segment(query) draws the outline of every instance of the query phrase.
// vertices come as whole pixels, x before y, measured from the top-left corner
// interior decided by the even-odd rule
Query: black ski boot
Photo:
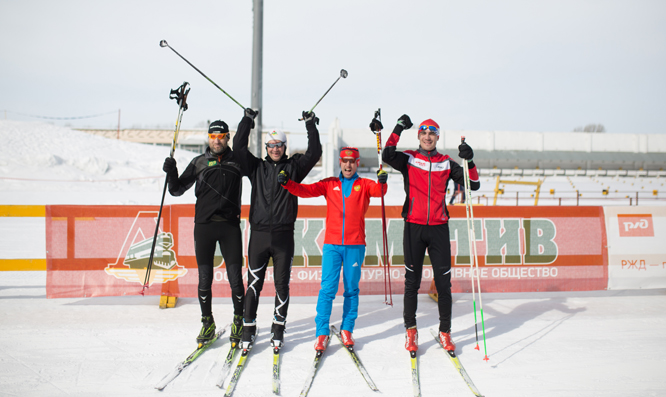
[[[274,350],[279,350],[283,346],[284,342],[285,323],[279,323],[273,322],[272,327],[271,344]]]
[[[242,339],[241,348],[244,350],[248,350],[253,343],[256,337],[256,321],[251,322],[244,322],[243,325]]]
[[[232,324],[231,325],[230,341],[233,347],[238,346],[241,340],[243,333],[243,315],[234,315]]]
[[[202,328],[197,338],[197,342],[199,347],[213,339],[215,332],[216,328],[214,320],[212,315],[210,316],[202,316],[201,320],[203,324]]]

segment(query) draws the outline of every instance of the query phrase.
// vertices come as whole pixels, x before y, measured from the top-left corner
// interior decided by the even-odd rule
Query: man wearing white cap
[[[279,186],[276,176],[282,171],[288,172],[298,182],[302,181],[322,156],[322,148],[316,126],[319,121],[312,112],[303,112],[308,138],[308,145],[305,154],[296,154],[290,157],[285,154],[287,142],[286,134],[279,130],[271,130],[266,135],[266,144],[267,155],[264,159],[256,158],[248,149],[249,131],[239,131],[235,136],[233,142],[234,151],[241,164],[242,173],[249,178],[252,185],[249,219],[251,230],[248,251],[249,262],[248,285],[245,302],[244,325],[242,344],[244,349],[249,347],[256,335],[256,316],[260,293],[262,289],[269,260],[272,258],[275,290],[275,307],[273,317],[271,344],[278,350],[283,344],[289,298],[289,283],[294,252],[294,226],[298,210],[298,198]],[[251,118],[257,115],[250,110],[245,110]]]

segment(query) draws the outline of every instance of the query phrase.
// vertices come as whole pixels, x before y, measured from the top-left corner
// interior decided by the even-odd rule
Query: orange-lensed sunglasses
[[[220,139],[220,140],[224,139],[227,135],[229,133],[218,133],[220,134],[210,133],[212,134],[208,134],[209,138],[214,140],[216,139]]]

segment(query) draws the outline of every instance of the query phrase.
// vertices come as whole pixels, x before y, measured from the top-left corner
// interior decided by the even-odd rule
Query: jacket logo
[[[338,191],[341,189],[337,186],[336,185],[333,189],[335,192],[337,190]]]
[[[209,166],[213,166],[217,164],[217,161],[215,160],[209,160],[208,165]]]
[[[354,186],[354,190],[358,192],[360,190],[360,186],[356,185],[358,186]]]

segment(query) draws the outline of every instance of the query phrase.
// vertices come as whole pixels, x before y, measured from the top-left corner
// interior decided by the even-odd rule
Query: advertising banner
[[[666,288],[666,244],[666,207],[604,207],[608,239],[609,271],[608,289]]]
[[[585,290],[605,289],[608,282],[604,219],[602,207],[476,207],[474,224],[482,291],[493,292]],[[135,295],[141,293],[155,230],[158,206],[46,206],[47,294],[48,298],[121,295]],[[172,205],[164,207],[146,294],[196,297],[198,277],[193,241],[194,205]],[[319,290],[326,211],[326,206],[300,206],[294,232],[295,248],[291,280],[291,296],[316,296]],[[366,216],[366,255],[360,287],[362,294],[385,294],[385,273],[381,265],[382,239],[381,207],[371,205]],[[454,292],[471,292],[470,250],[464,206],[451,206],[449,210],[451,217],[449,224],[452,259],[452,288]],[[402,294],[404,290],[403,220],[400,215],[401,206],[386,207],[391,286],[394,294]],[[215,257],[213,296],[231,296],[224,264],[218,247]],[[247,220],[249,206],[243,206],[241,224],[246,268],[250,229]],[[428,292],[432,278],[432,269],[427,254],[420,292]],[[273,296],[272,270],[269,266],[262,295]]]

